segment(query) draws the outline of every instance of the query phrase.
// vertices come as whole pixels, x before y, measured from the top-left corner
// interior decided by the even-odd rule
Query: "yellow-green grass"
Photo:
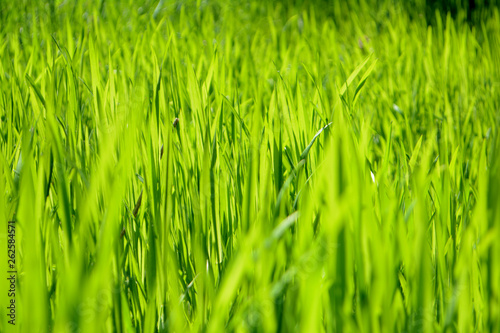
[[[7,221],[16,220],[16,326],[8,325],[8,281],[1,275],[0,331],[39,332],[276,332],[464,332],[500,330],[500,15],[496,7],[484,12],[480,20],[468,21],[465,11],[453,17],[438,11],[430,21],[416,8],[394,1],[318,2],[192,2],[104,1],[1,2],[0,29],[0,151],[1,273],[7,272]]]

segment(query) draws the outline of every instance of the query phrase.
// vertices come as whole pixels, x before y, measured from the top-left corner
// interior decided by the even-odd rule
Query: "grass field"
[[[452,16],[445,11],[425,12],[425,1],[301,1],[278,3],[250,1],[17,1],[0,1],[0,207],[1,223],[0,332],[476,332],[500,332],[500,14],[498,8],[478,9],[472,15],[460,9]],[[15,297],[8,296],[10,263],[15,260]],[[10,301],[15,298],[15,326],[9,323]],[[15,259],[10,258],[6,246],[15,247]],[[7,231],[12,219],[16,235]]]

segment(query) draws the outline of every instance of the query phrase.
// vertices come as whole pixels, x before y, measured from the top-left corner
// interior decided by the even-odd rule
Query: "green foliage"
[[[17,220],[17,326],[6,324],[7,280],[1,278],[0,332],[152,332],[156,331],[405,332],[500,331],[500,193],[500,12],[493,7],[477,25],[438,11],[431,27],[416,6],[413,11],[390,0],[373,7],[364,2],[331,2],[327,11],[309,1],[282,4],[262,2],[74,1],[3,1],[0,28],[0,203],[2,249],[9,219]],[[6,256],[0,262],[1,271],[6,272]]]

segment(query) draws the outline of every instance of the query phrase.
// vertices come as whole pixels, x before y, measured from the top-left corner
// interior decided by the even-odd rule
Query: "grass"
[[[319,3],[199,2],[129,1],[33,2],[21,0],[1,3],[0,25],[0,205],[2,245],[7,238],[7,220],[16,220],[16,326],[7,324],[7,279],[1,278],[0,332],[162,332],[166,331],[243,332],[392,332],[500,331],[500,171],[500,15],[497,8],[482,12],[481,20],[470,21],[462,10],[455,17],[436,11],[431,23],[419,10],[396,1]],[[6,254],[0,261],[2,272],[8,271]]]

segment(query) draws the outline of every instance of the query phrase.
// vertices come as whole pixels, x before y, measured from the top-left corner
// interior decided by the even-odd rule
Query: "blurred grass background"
[[[0,1],[0,183],[1,241],[5,244],[8,219],[17,220],[17,326],[7,325],[7,279],[1,279],[0,332],[163,332],[167,331],[304,332],[441,332],[500,331],[500,255],[500,169],[499,150],[500,18],[497,1],[299,1],[277,2],[239,1]],[[6,273],[6,251],[0,267]]]

